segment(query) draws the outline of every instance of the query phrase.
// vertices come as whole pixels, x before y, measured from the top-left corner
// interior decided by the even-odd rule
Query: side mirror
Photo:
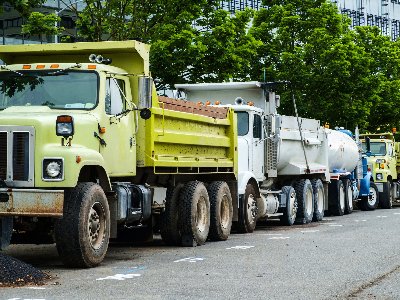
[[[139,109],[147,108],[147,109],[152,107],[152,92],[153,80],[151,77],[145,76],[140,76],[138,79],[138,85],[139,101],[138,103]]]
[[[366,154],[369,158],[371,156],[370,145],[370,138],[368,137],[367,136],[365,140],[366,142]]]

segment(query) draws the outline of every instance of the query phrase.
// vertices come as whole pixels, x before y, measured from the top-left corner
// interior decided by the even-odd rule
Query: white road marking
[[[364,222],[368,221],[364,219],[362,220],[355,220],[355,222]]]
[[[377,216],[377,218],[387,218],[387,216]]]
[[[319,232],[319,230],[303,230],[300,232],[305,233],[312,233]]]
[[[392,213],[395,215],[400,215],[400,213]]]
[[[338,224],[331,224],[328,226],[333,227],[341,227],[344,225]]]
[[[112,276],[103,277],[105,278],[100,278],[96,279],[97,281],[106,280],[117,280],[122,281],[120,280],[130,279],[135,277],[139,277],[142,275],[140,274],[116,274]]]
[[[226,248],[227,250],[232,249],[239,249],[244,250],[249,249],[254,247],[256,246],[236,246],[232,247]]]
[[[194,263],[198,261],[203,261],[204,259],[205,258],[195,257],[187,257],[189,258],[180,259],[173,262],[189,262]]]
[[[284,239],[288,239],[291,237],[272,237],[268,239],[271,240],[275,240]]]
[[[333,221],[333,219],[327,218],[322,219],[325,221]]]
[[[28,289],[39,290],[44,290],[47,288],[43,287],[27,287]]]

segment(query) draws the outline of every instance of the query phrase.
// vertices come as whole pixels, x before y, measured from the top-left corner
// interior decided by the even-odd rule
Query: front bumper
[[[26,189],[25,189],[0,188],[0,216],[20,216],[43,217],[62,217],[63,213],[64,194],[63,190]]]

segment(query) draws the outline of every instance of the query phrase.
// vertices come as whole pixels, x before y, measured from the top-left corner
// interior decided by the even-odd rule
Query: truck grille
[[[34,131],[33,127],[23,126],[0,126],[0,180],[5,181],[9,187],[28,187],[33,186],[34,159]]]

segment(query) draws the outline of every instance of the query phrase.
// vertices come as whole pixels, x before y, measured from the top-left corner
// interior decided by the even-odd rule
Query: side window
[[[106,88],[105,109],[107,114],[110,115],[114,115],[120,113],[124,110],[124,106],[125,84],[123,80],[122,79],[108,78],[107,77],[106,84]]]
[[[262,123],[261,116],[259,115],[254,115],[253,130],[253,138],[257,138],[261,139],[262,137]]]
[[[393,146],[390,142],[388,145],[388,154],[389,156],[393,156]]]

